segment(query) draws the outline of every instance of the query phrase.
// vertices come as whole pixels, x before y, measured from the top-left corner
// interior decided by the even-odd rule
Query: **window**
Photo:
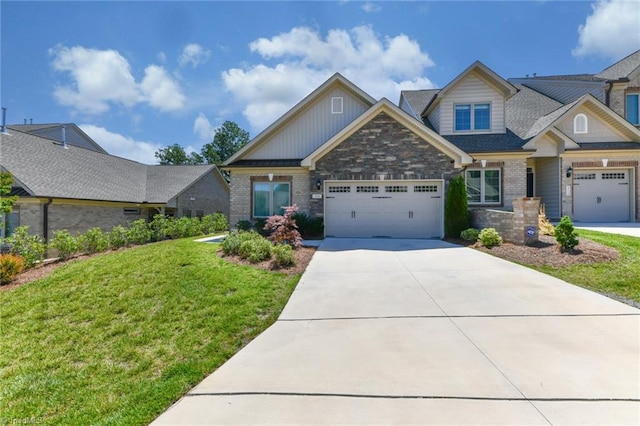
[[[5,238],[12,236],[16,228],[19,227],[19,212],[15,210],[16,207],[14,206],[14,211],[10,213],[3,215],[0,214],[0,237]]]
[[[574,117],[573,126],[574,127],[573,132],[575,134],[584,134],[588,133],[588,120],[586,115],[582,113],[578,114]]]
[[[491,103],[478,103],[476,104],[458,104],[454,106],[454,118],[455,122],[454,127],[455,131],[466,131],[491,130]]]
[[[290,183],[286,182],[254,182],[253,187],[253,217],[260,218],[284,213],[284,207],[291,206],[290,187]]]
[[[501,201],[501,178],[499,169],[474,169],[466,171],[466,182],[468,201],[471,204],[499,204]]]
[[[182,217],[186,217],[190,218],[192,215],[192,213],[190,209],[183,209],[182,212]]]
[[[343,112],[343,98],[341,97],[332,97],[331,100],[331,110],[332,114],[342,114]]]
[[[640,125],[640,94],[636,93],[637,94],[626,94],[626,119],[631,123],[635,125]]]
[[[123,210],[123,214],[128,215],[139,215],[141,210],[138,208],[124,208]]]

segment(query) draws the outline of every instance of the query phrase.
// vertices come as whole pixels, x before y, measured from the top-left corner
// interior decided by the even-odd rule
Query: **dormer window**
[[[578,114],[574,117],[573,126],[574,128],[573,133],[576,134],[584,134],[588,133],[588,120],[586,115],[582,113],[579,114]]]
[[[491,103],[476,103],[474,104],[456,104],[454,107],[454,116],[455,122],[454,127],[455,131],[472,131],[491,130]]]

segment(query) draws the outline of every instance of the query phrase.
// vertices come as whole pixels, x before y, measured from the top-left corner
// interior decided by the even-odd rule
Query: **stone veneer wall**
[[[470,209],[470,220],[473,227],[478,229],[489,228],[495,228],[504,240],[517,244],[522,245],[528,242],[533,242],[538,240],[538,215],[540,202],[540,198],[520,198],[512,200],[513,211],[490,209]],[[529,226],[535,227],[535,235],[532,237],[526,237],[526,231]]]
[[[381,113],[370,121],[317,162],[315,170],[310,172],[308,187],[314,193],[317,180],[337,179],[346,180],[376,180],[383,176],[385,180],[404,179],[444,179],[446,192],[446,186],[451,178],[461,173],[459,169],[454,169],[453,160],[445,154],[385,113]],[[324,199],[314,199],[310,201],[311,215],[318,216],[323,215]]]

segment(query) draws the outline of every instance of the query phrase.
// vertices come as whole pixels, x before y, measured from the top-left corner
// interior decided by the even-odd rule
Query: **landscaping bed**
[[[276,267],[272,259],[266,260],[261,262],[253,263],[236,255],[227,255],[225,256],[222,250],[218,250],[218,256],[227,261],[237,264],[250,266],[264,270],[270,270],[276,272],[281,272],[290,275],[303,274],[317,248],[314,247],[299,247],[292,252],[295,260],[295,264],[285,267]]]

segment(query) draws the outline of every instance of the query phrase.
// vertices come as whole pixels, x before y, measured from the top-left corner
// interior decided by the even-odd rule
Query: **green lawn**
[[[614,294],[622,297],[640,302],[640,238],[577,229],[578,236],[580,236],[617,249],[620,253],[620,257],[617,261],[588,265],[581,264],[560,268],[556,268],[545,266],[539,267],[529,266],[535,269],[574,284],[602,293]]]
[[[147,424],[187,391],[224,362],[277,319],[299,278],[228,263],[216,257],[217,244],[198,243],[185,239],[147,245],[71,263],[60,268],[51,276],[13,290],[0,292],[0,423],[32,421],[54,424]]]

